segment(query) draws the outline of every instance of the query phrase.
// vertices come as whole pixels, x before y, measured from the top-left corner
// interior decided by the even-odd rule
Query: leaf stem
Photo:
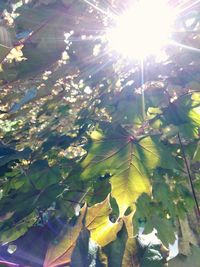
[[[185,152],[184,147],[181,140],[180,133],[178,133],[178,139],[181,147],[181,151],[183,156],[184,161],[188,176],[190,185],[191,187],[192,193],[196,206],[198,217],[200,217],[200,210],[196,194],[194,186],[192,179],[192,175],[191,175],[189,166],[186,156]]]

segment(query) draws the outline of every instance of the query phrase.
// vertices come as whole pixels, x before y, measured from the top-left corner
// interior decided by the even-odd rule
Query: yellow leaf
[[[124,224],[125,224],[128,235],[128,237],[132,238],[135,234],[134,231],[133,226],[133,222],[132,222],[135,211],[135,210],[128,215],[129,216],[124,216],[123,218]]]
[[[122,263],[122,267],[137,267],[138,265],[137,250],[136,237],[135,239],[136,233],[134,232],[132,220],[135,212],[135,210],[127,216],[124,216],[123,218],[124,224],[125,224],[128,236],[128,238],[126,242],[123,258]]]
[[[122,267],[138,267],[139,265],[138,259],[137,256],[137,246],[135,237],[132,237],[127,240],[123,257],[122,263]]]
[[[110,205],[109,196],[104,200],[104,201],[89,208],[88,209],[86,217],[86,226],[91,233],[91,238],[95,241],[101,246],[104,246],[116,239],[117,235],[118,231],[119,232],[123,225],[123,221],[121,220],[118,221],[114,223],[111,222],[109,218],[109,214],[111,214],[112,209]]]
[[[65,264],[69,264],[71,260],[71,256],[75,246],[76,242],[76,241],[83,226],[82,222],[85,215],[86,209],[86,205],[84,205],[84,206],[81,210],[81,214],[75,226],[73,227],[68,227],[67,231],[63,236],[58,245],[50,245],[47,251],[43,267],[56,267]]]
[[[85,225],[91,234],[91,238],[95,241],[101,246],[104,246],[116,239],[118,233],[123,225],[123,220],[121,219],[113,224],[109,219],[109,216],[112,211],[110,204],[109,195],[104,201],[91,207],[87,209]],[[65,264],[70,264],[71,258],[72,253],[76,244],[76,241],[83,226],[82,222],[85,215],[86,209],[86,204],[81,210],[81,214],[76,224],[73,228],[68,228],[66,233],[63,236],[58,245],[50,245],[47,251],[43,267],[54,267],[59,266]]]
[[[10,63],[14,60],[18,62],[22,62],[20,61],[25,60],[27,59],[24,57],[23,58],[23,53],[22,51],[23,45],[17,45],[19,46],[15,46],[6,57],[6,58]]]

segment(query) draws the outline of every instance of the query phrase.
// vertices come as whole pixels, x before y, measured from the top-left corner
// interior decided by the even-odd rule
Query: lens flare
[[[132,58],[145,58],[151,55],[155,55],[159,54],[162,49],[168,42],[170,38],[170,34],[172,31],[172,27],[176,17],[176,13],[174,9],[171,8],[167,1],[161,0],[143,0],[139,1],[132,7],[121,15],[115,18],[114,21],[115,26],[107,30],[106,37],[108,41],[109,45],[111,49],[116,51],[124,56]]]

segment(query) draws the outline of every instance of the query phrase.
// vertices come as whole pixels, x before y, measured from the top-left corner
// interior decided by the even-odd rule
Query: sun
[[[176,16],[175,10],[169,5],[167,1],[163,0],[140,0],[125,12],[121,15],[114,18],[114,26],[108,29],[106,33],[106,38],[111,49],[116,51],[126,57],[133,58],[139,58],[137,59],[145,58],[151,55],[158,55],[161,51],[164,46],[169,42],[172,29]]]

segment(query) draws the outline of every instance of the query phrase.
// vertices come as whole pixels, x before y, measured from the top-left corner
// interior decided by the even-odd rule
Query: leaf
[[[161,219],[160,220],[156,219],[156,220],[153,225],[154,225],[158,233],[157,234],[158,237],[166,247],[167,246],[170,244],[173,244],[175,242],[176,238],[174,230],[174,228],[171,222],[167,220]]]
[[[125,249],[128,236],[127,233],[126,228],[124,225],[121,230],[118,232],[117,239],[113,241],[109,244],[103,248],[103,253],[105,253],[107,257],[108,261],[108,267],[113,267],[113,266],[117,267],[121,267],[122,266],[122,262]]]
[[[130,237],[132,238],[128,238],[125,249],[122,262],[122,267],[135,267],[139,266],[138,255],[137,256],[138,250],[138,248],[136,242],[136,238],[134,237]]]
[[[129,206],[133,206],[138,197],[145,192],[149,194],[151,193],[151,188],[149,178],[153,169],[159,166],[166,168],[176,168],[177,164],[171,154],[169,148],[163,145],[159,140],[159,136],[148,136],[136,139],[128,134],[123,128],[108,126],[105,131],[94,131],[91,135],[91,139],[89,147],[89,152],[85,159],[82,162],[80,166],[81,170],[80,176],[83,180],[94,179],[107,173],[111,175],[110,181],[111,185],[111,194],[116,200],[120,210],[120,216],[123,216],[124,213]]]
[[[8,212],[5,214],[0,216],[0,223],[1,223],[11,218],[14,213],[15,212]]]
[[[51,149],[53,147],[60,147],[65,149],[69,147],[72,142],[74,141],[74,138],[71,137],[66,135],[61,135],[55,134],[57,135],[53,134],[55,135],[51,134],[53,135],[49,135],[47,140],[43,143],[43,151],[44,153]]]
[[[109,181],[110,176],[108,175],[103,175],[105,176],[100,176],[97,180],[93,182],[91,187],[90,194],[87,195],[86,198],[87,203],[92,206],[93,205],[97,203],[99,203],[103,201],[107,197],[110,192],[111,188]],[[117,208],[118,210],[118,205]]]
[[[162,267],[166,266],[166,260],[169,254],[169,250],[165,248],[155,234],[155,232],[150,233],[152,234],[146,235],[138,235],[137,240],[137,244],[139,253],[138,253],[140,264],[141,267]]]
[[[81,210],[81,214],[76,223],[74,227],[70,227],[70,226],[66,229],[66,233],[62,234],[61,240],[59,241],[58,245],[55,245],[51,244],[48,249],[46,254],[45,259],[43,266],[46,267],[56,267],[64,264],[68,264],[70,263],[72,254],[76,244],[76,242],[81,231],[83,226],[83,220],[85,215],[86,209],[86,204]]]
[[[175,230],[171,221],[165,218],[161,218],[159,215],[153,214],[152,215],[152,216],[147,219],[147,224],[145,227],[145,233],[149,233],[151,231],[155,228],[157,231],[157,236],[162,242],[165,246],[168,246],[169,244],[173,244],[176,239],[175,232]]]
[[[6,57],[12,48],[12,44],[11,35],[9,31],[5,26],[1,25],[0,26],[0,63],[2,63],[2,62]]]
[[[194,227],[194,225],[190,226],[188,217],[183,218],[185,219],[179,219],[179,222],[181,235],[179,238],[179,253],[183,255],[188,256],[191,254],[191,245],[198,246],[198,238],[194,230],[192,229],[196,229]],[[198,228],[200,226],[197,226],[197,230]]]
[[[110,221],[109,216],[110,215],[112,211],[109,200],[109,195],[104,201],[93,206],[89,208],[88,209],[86,216],[86,226],[90,232],[91,234],[91,239],[97,242],[102,247],[106,245],[112,241],[115,240],[120,229],[122,228],[123,222],[122,220],[117,221],[113,223]]]
[[[164,179],[160,176],[158,182],[153,184],[153,194],[154,198],[158,203],[162,203],[162,208],[166,210],[166,212],[169,212],[170,216],[173,216],[175,211],[175,206],[173,196],[173,192],[171,192],[169,185],[165,183]]]
[[[59,168],[55,166],[51,167],[51,168],[48,166],[48,162],[44,160],[37,160],[39,161],[35,161],[31,166],[27,174],[28,178],[34,185],[37,189],[42,189],[46,187],[57,183],[61,180],[61,176]]]
[[[18,151],[20,152],[13,150],[13,152],[12,153],[8,153],[2,156],[0,156],[0,167],[1,167],[8,163],[8,162],[20,159],[27,159],[30,155],[32,151],[30,148],[26,148],[22,151]]]
[[[141,126],[143,120],[142,115],[142,109],[141,96],[134,96],[132,89],[131,91],[131,95],[130,92],[126,95],[122,95],[117,104],[115,103],[114,102],[114,106],[116,106],[116,110],[112,113],[113,122],[116,122],[124,124],[131,124],[135,126],[133,127],[137,127]]]
[[[8,146],[4,145],[1,141],[0,146],[0,158],[2,158],[2,157],[16,153],[16,151]]]
[[[141,226],[144,230],[144,234],[148,234],[150,233],[155,229],[156,229],[158,238],[162,241],[165,246],[169,246],[167,245],[174,243],[175,239],[176,239],[175,235],[176,229],[174,225],[172,220],[176,218],[176,214],[174,217],[169,217],[172,219],[168,219],[167,216],[169,216],[168,211],[165,203],[164,204],[160,202],[159,198],[157,203],[155,199],[151,197],[151,199],[147,194],[143,194],[138,200],[136,204],[137,208],[134,218],[133,217],[135,229],[138,229],[139,232]],[[169,203],[169,207],[173,204]],[[165,197],[165,195],[163,198],[165,202]],[[169,198],[169,202],[171,201]]]
[[[61,56],[62,52],[65,50],[64,33],[68,31],[68,27],[67,26],[71,19],[70,16],[66,16],[66,13],[60,11],[60,6],[56,4],[52,7],[51,5],[47,6],[44,5],[32,7],[27,5],[20,8],[18,12],[22,12],[22,15],[16,18],[16,32],[26,32],[30,30],[33,32],[27,39],[24,46],[23,51],[24,56],[28,60],[21,62],[17,69],[18,71],[18,77],[24,77],[30,73],[37,72],[42,68],[47,67],[58,60]]]
[[[167,124],[173,124],[177,126],[178,126],[180,133],[184,136],[191,138],[198,138],[198,128],[200,125],[200,96],[199,98],[200,93],[198,92],[190,95],[188,94],[184,96],[178,98],[175,102],[171,103],[168,107],[163,110],[164,119]]]
[[[15,226],[10,228],[11,229],[6,229],[2,231],[1,230],[0,243],[8,243],[13,241],[17,239],[26,233],[28,229],[29,228],[34,225],[34,224],[37,220],[37,214],[34,212],[33,212],[22,220],[18,222]]]
[[[8,54],[10,51],[12,49],[1,44],[0,45],[0,62],[5,59],[5,58]]]
[[[200,251],[199,247],[192,246],[191,249],[192,252],[191,255],[185,256],[180,254],[176,257],[173,259],[169,261],[169,263],[168,267],[190,267],[188,266],[195,267],[199,267],[200,257]]]
[[[116,239],[104,247],[103,247],[101,251],[99,251],[99,259],[103,266],[109,267],[110,266],[134,267],[138,266],[137,250],[136,241],[135,237],[133,237],[133,231],[132,218],[134,213],[131,213],[131,214],[123,218],[124,223],[122,229],[118,232],[117,237]]]
[[[109,220],[109,215],[112,211],[109,203],[109,196],[103,202],[93,206],[87,210],[85,224],[87,228],[91,233],[91,238],[95,241],[101,246],[104,246],[109,243],[116,238],[117,233],[121,228],[123,223],[122,221],[113,223]],[[69,264],[72,255],[75,255],[79,252],[73,250],[76,244],[79,251],[79,246],[82,246],[86,242],[80,239],[81,244],[75,242],[77,241],[83,225],[82,223],[85,208],[82,208],[81,215],[78,219],[76,225],[72,228],[68,228],[66,233],[61,239],[58,245],[51,245],[48,250],[46,256],[45,260],[44,267],[49,267],[58,266],[64,264]],[[78,255],[80,256],[79,261],[83,255],[82,255]],[[73,258],[74,263],[72,264],[77,264]],[[77,255],[75,260],[78,260]],[[86,239],[87,237],[86,231]]]
[[[11,49],[9,53],[6,57],[6,61],[8,61],[8,63],[19,62],[26,60],[26,57],[23,56],[23,52],[22,50],[24,46],[23,44],[20,44],[16,46]],[[15,77],[14,75],[13,79]]]
[[[73,251],[71,259],[70,267],[89,267],[90,263],[88,252],[89,252],[89,241],[90,235],[89,231],[85,228],[83,228],[79,235],[78,239],[77,240],[76,245]]]

